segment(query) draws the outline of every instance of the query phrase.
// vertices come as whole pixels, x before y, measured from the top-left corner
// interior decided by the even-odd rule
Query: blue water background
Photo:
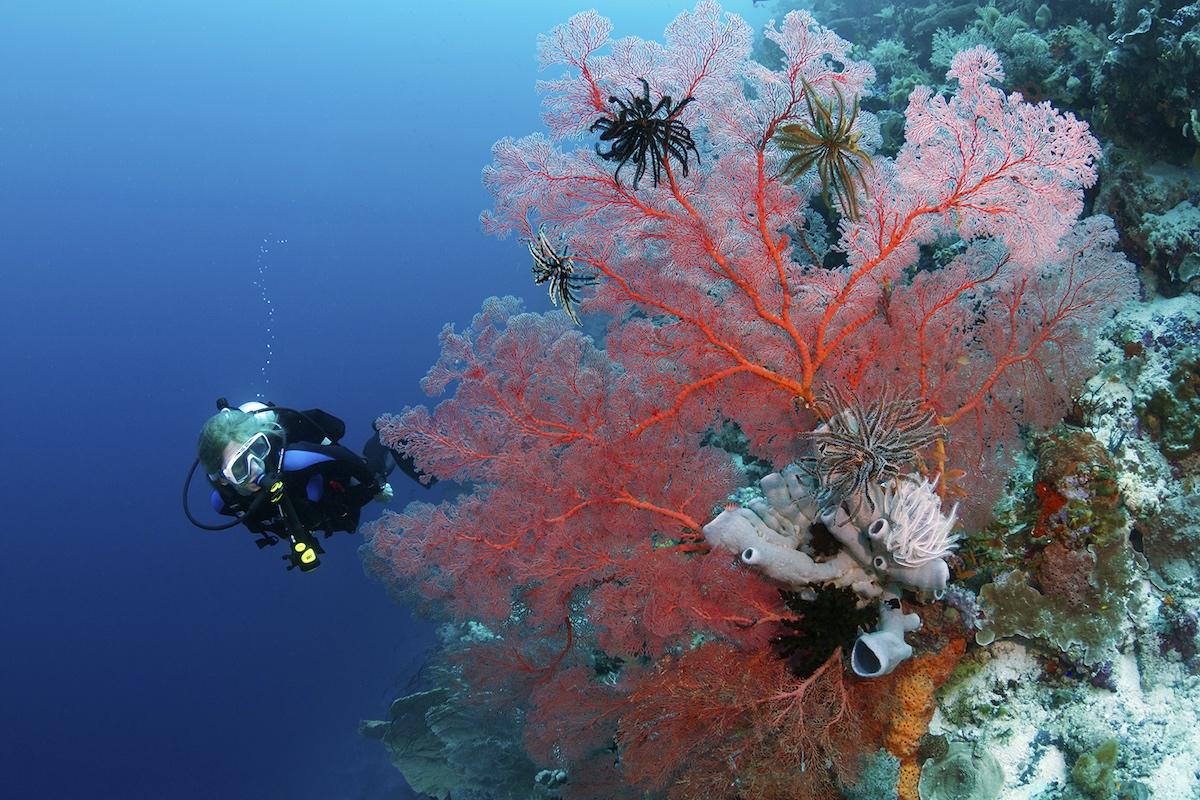
[[[4,513],[0,558],[0,774],[6,798],[365,798],[410,796],[379,745],[356,737],[358,719],[381,716],[421,663],[432,634],[363,574],[354,537],[332,538],[322,568],[309,576],[285,572],[277,550],[257,551],[244,530],[210,534],[190,527],[178,498],[200,426],[222,394],[237,402],[263,393],[280,404],[323,407],[348,421],[350,443],[365,441],[373,416],[423,399],[417,382],[436,356],[436,334],[444,322],[466,323],[487,294],[521,293],[536,310],[549,305],[530,279],[520,242],[487,240],[479,231],[477,213],[489,203],[478,178],[494,139],[539,129],[534,37],[579,9],[565,2],[423,4],[395,2],[66,2],[5,0],[0,10],[0,414],[4,422],[0,483]],[[621,33],[657,37],[684,2],[605,2]],[[274,361],[263,376],[267,310],[256,285],[261,264],[274,314]],[[395,506],[423,493],[400,478]]]

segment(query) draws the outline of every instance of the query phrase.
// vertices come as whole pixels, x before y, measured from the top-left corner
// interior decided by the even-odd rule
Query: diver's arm
[[[327,445],[322,448],[329,452],[346,471],[352,477],[361,484],[372,487],[375,493],[380,489],[380,478],[369,467],[365,459],[361,456],[347,448],[340,445]]]
[[[372,486],[378,491],[380,480],[371,470],[363,457],[340,445],[328,445],[299,442],[288,448],[284,461],[284,469],[290,474],[307,476],[311,472],[317,472],[340,479],[354,479],[360,484]]]
[[[372,471],[385,479],[391,472],[388,463],[389,454],[395,465],[409,478],[426,488],[430,487],[437,482],[436,478],[423,472],[416,467],[415,462],[412,456],[397,449],[389,448],[381,442],[377,432],[363,445],[363,453]]]
[[[310,409],[299,412],[284,409],[278,412],[279,421],[286,431],[290,442],[307,442],[315,444],[336,444],[345,434],[345,423],[340,419],[320,409]]]

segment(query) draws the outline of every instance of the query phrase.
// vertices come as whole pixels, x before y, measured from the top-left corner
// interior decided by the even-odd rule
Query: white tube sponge
[[[902,477],[896,480],[897,488],[872,487],[870,494],[878,516],[868,523],[871,513],[864,502],[853,518],[840,506],[823,514],[821,520],[846,551],[866,569],[878,575],[880,582],[940,596],[949,581],[949,569],[944,559],[954,548],[958,537],[950,534],[955,518],[954,511],[948,516],[940,514],[940,500],[927,482]],[[913,556],[917,553],[922,554],[920,560]],[[895,518],[887,515],[895,511]]]
[[[842,507],[838,506],[820,516],[821,521],[843,548],[847,552],[858,562],[865,567],[872,566],[873,555],[868,538]]]
[[[765,544],[758,546],[745,548],[740,555],[743,563],[755,567],[770,578],[792,586],[831,583],[837,585],[851,585],[867,579],[849,557],[841,555],[827,561],[817,562],[801,550],[780,548]]]
[[[746,508],[736,507],[724,511],[702,528],[709,544],[740,554],[742,561],[759,569],[769,577],[792,586],[797,586],[832,582],[847,585],[869,579],[848,556],[839,556],[825,562],[816,562],[807,553],[797,549],[789,537],[778,534],[764,523],[755,513]]]
[[[909,567],[892,564],[886,567],[888,577],[903,586],[932,595],[939,600],[946,589],[949,578],[949,567],[943,559],[937,559],[925,563],[918,567]]]
[[[852,502],[821,511],[817,503],[813,478],[794,464],[781,471],[767,475],[759,482],[764,497],[752,500],[744,507],[730,506],[703,528],[708,543],[741,555],[743,561],[793,588],[825,583],[851,587],[863,597],[877,597],[888,587],[901,587],[940,596],[949,578],[949,568],[943,559],[953,550],[957,538],[952,532],[956,513],[941,514],[941,501],[928,482],[904,475],[887,485],[873,486]],[[814,523],[820,522],[840,544],[839,552],[832,559],[819,558],[812,545]]]
[[[912,655],[913,649],[904,639],[904,634],[918,629],[922,623],[918,614],[905,614],[898,608],[894,608],[888,601],[881,605],[879,626],[875,632],[861,634],[854,644],[851,654],[851,665],[854,672],[861,677],[877,677],[889,674],[904,660]]]
[[[768,474],[758,482],[765,498],[751,501],[748,506],[770,528],[789,539],[793,547],[800,547],[810,541],[809,529],[818,515],[817,505],[806,476],[794,465],[790,465],[782,471]]]
[[[740,552],[749,547],[767,545],[782,548],[794,549],[795,544],[792,538],[778,532],[765,522],[752,510],[744,507],[734,506],[723,511],[703,528],[706,539],[712,544],[721,546],[733,552]]]

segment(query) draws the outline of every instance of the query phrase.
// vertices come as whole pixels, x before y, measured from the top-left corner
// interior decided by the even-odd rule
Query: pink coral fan
[[[1023,425],[1054,422],[1085,373],[1094,331],[1137,287],[1106,217],[1081,218],[1083,188],[1094,182],[1097,144],[1081,120],[998,89],[1002,74],[996,55],[980,47],[958,55],[949,74],[959,87],[949,97],[918,87],[907,108],[907,140],[894,159],[874,155],[856,217],[826,230],[817,175],[782,180],[786,156],[773,141],[780,126],[804,122],[807,90],[829,104],[869,93],[874,69],[850,57],[850,45],[800,11],[765,31],[784,56],[778,71],[750,59],[751,28],[709,1],[670,24],[662,43],[611,37],[611,24],[594,12],[580,13],[539,40],[541,63],[560,72],[542,84],[548,133],[498,141],[483,182],[495,200],[482,223],[491,234],[559,237],[595,287],[580,287],[580,319],[608,325],[600,339],[587,338],[563,313],[525,314],[514,300],[490,300],[466,331],[444,330],[443,353],[423,384],[441,402],[380,420],[383,441],[409,453],[424,472],[465,487],[455,499],[387,515],[368,533],[367,565],[403,597],[420,599],[431,612],[484,621],[495,633],[470,674],[496,683],[534,719],[563,718],[597,747],[571,754],[542,743],[538,759],[574,775],[563,796],[631,796],[603,740],[614,741],[625,699],[637,695],[645,665],[704,640],[749,652],[763,647],[784,612],[774,586],[719,551],[709,552],[700,527],[744,478],[713,432],[732,429],[742,435],[741,453],[780,467],[803,455],[816,419],[810,408],[816,389],[828,383],[866,400],[888,391],[919,404],[947,432],[931,456],[930,472],[959,475],[960,515],[969,520],[987,511]],[[663,153],[657,183],[621,184],[585,136],[598,118],[612,113],[608,98],[644,92],[649,97],[695,98],[675,110],[701,156],[686,175]],[[742,700],[752,718],[790,713],[766,686]],[[812,771],[798,770],[778,796],[810,795]],[[862,148],[877,140],[877,120],[865,112],[855,119]],[[943,261],[921,257],[933,244],[957,241],[958,255]],[[637,717],[638,735],[653,741],[656,718]],[[947,533],[922,545],[942,553],[952,541]],[[689,754],[662,749],[656,756],[686,760]]]

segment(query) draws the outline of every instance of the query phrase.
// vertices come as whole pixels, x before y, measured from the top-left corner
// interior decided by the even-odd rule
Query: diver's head
[[[225,408],[210,418],[203,427],[198,442],[198,459],[211,480],[228,484],[243,493],[250,493],[257,489],[256,481],[265,473],[268,456],[278,448],[282,431],[274,412],[248,413],[239,409]]]

